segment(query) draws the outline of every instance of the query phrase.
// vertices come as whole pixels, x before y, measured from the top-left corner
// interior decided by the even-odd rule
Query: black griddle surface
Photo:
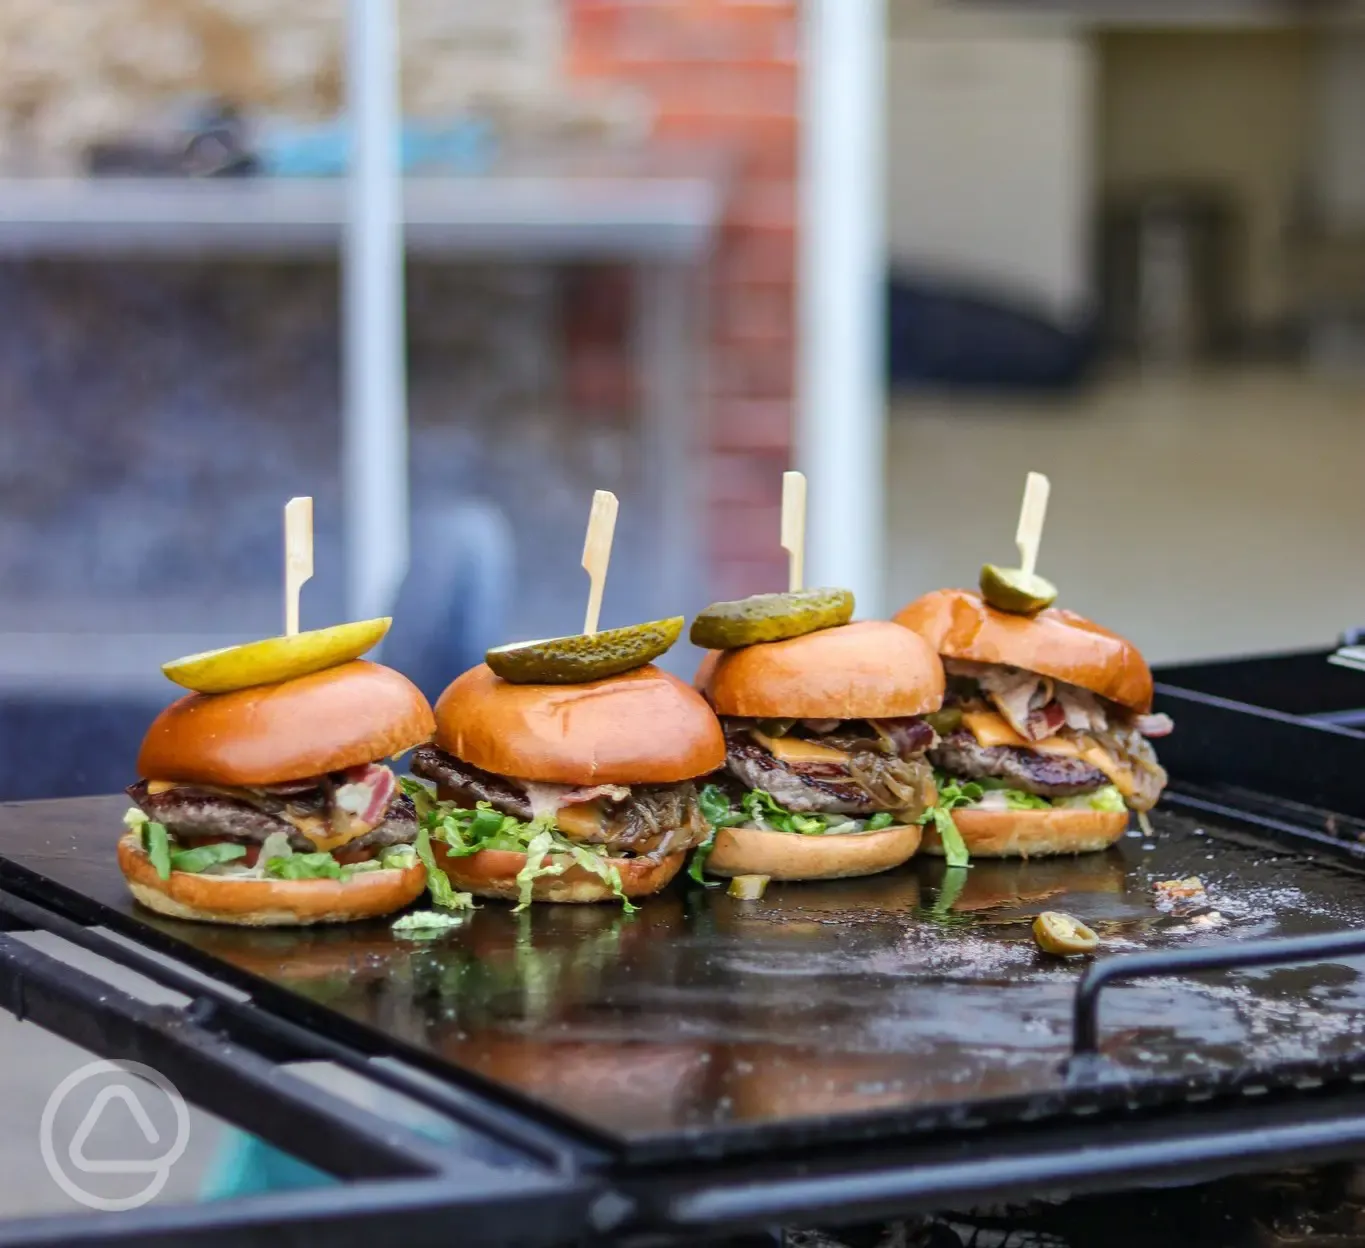
[[[1153,840],[1134,832],[1110,853],[1030,863],[978,862],[955,905],[945,913],[941,864],[930,859],[866,880],[771,886],[761,903],[734,902],[719,889],[674,888],[628,917],[613,906],[540,906],[523,915],[488,901],[456,932],[423,942],[397,939],[385,922],[296,931],[225,928],[160,919],[131,902],[113,856],[124,799],[94,798],[0,806],[0,882],[127,933],[257,991],[259,999],[313,1024],[375,1039],[378,1047],[489,1090],[502,1099],[642,1161],[889,1134],[1075,1111],[1076,1091],[1063,1071],[1079,963],[1051,960],[1034,949],[1028,923],[1042,909],[1065,909],[1097,928],[1109,953],[1365,928],[1365,876],[1357,867],[1175,811],[1156,812]],[[1365,1001],[1364,961],[1117,984],[1103,996],[1103,1089],[1136,1103],[1142,1089],[1184,1096],[1229,1078],[1357,1056]],[[1202,876],[1222,926],[1157,909],[1154,881]]]

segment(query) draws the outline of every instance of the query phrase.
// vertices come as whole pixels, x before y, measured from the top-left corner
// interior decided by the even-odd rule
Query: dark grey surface
[[[209,957],[280,990],[289,1009],[324,1025],[331,1012],[383,1035],[395,1049],[481,1076],[535,1107],[621,1145],[668,1148],[719,1129],[732,1141],[787,1143],[834,1118],[863,1133],[881,1121],[963,1123],[984,1105],[1063,1092],[1072,995],[1080,967],[1044,958],[1032,945],[1028,922],[1041,909],[1067,909],[1098,928],[1107,953],[1355,928],[1365,925],[1365,877],[1345,865],[1317,861],[1176,813],[1158,812],[1154,840],[1133,836],[1108,854],[1032,863],[979,863],[948,915],[934,915],[943,867],[928,859],[871,880],[771,887],[761,904],[676,887],[629,917],[612,907],[540,907],[520,917],[501,904],[485,903],[460,931],[423,945],[395,939],[384,922],[301,932],[261,932],[175,923],[141,913],[127,896],[112,857],[123,802],[113,798],[0,807],[0,876],[33,891],[69,890],[97,903],[91,917],[138,930],[189,957]],[[1101,1020],[1111,1083],[1164,1079],[1183,1090],[1232,1070],[1353,1055],[1358,1047],[1365,996],[1358,963],[1119,984],[1105,994]],[[1203,930],[1154,906],[1153,881],[1199,874],[1224,925]]]

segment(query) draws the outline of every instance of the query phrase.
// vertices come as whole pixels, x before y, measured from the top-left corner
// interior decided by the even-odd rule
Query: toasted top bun
[[[799,637],[726,651],[716,660],[707,655],[697,676],[709,700],[720,715],[754,718],[800,718],[825,719],[893,718],[933,712],[942,706],[945,682],[942,664],[932,647],[907,630],[885,621],[863,621],[817,631]]]
[[[179,699],[160,713],[149,728],[138,756],[138,772],[144,778],[233,786],[269,785],[322,774],[390,757],[429,740],[434,730],[432,711],[421,692],[400,673],[378,664],[357,660],[288,681],[218,694],[193,694]]]
[[[926,639],[944,658],[1012,666],[1076,685],[1141,713],[1151,709],[1154,685],[1149,667],[1134,644],[1073,612],[1051,607],[1030,618],[993,609],[974,591],[948,589],[930,592],[906,606],[893,618]]]
[[[678,679],[650,664],[611,678],[575,685],[512,684],[498,677],[482,663],[460,675],[444,692],[436,703],[436,743],[450,754],[486,771],[537,782],[567,784],[669,784],[715,771],[725,760],[725,742],[717,719],[702,697]]]

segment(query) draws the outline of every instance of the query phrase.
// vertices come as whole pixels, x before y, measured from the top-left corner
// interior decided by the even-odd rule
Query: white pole
[[[409,545],[408,438],[404,360],[404,310],[402,192],[398,154],[400,118],[396,21],[393,0],[349,0],[347,81],[351,160],[343,260],[343,349],[344,395],[342,466],[345,518],[347,607],[351,619],[388,614],[406,569]]]
[[[807,583],[844,586],[854,590],[859,618],[877,617],[882,611],[885,534],[884,488],[885,396],[883,365],[885,256],[883,222],[885,0],[809,0],[804,7],[804,32],[800,254],[800,366],[796,461],[810,482],[807,539]]]

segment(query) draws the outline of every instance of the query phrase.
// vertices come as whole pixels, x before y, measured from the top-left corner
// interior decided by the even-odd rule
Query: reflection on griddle
[[[103,824],[50,812],[32,831],[34,869],[211,956],[608,1132],[634,1138],[726,1125],[773,1126],[788,1140],[805,1125],[876,1109],[947,1114],[967,1102],[1061,1090],[1078,964],[1046,958],[1033,944],[1028,923],[1042,909],[1066,909],[1100,932],[1107,953],[1365,926],[1365,877],[1236,835],[1212,835],[1188,818],[1161,812],[1154,841],[1131,837],[1105,855],[1036,862],[979,862],[962,877],[929,858],[871,879],[770,886],[761,902],[737,902],[720,889],[676,888],[627,916],[614,906],[537,907],[520,916],[496,901],[483,904],[460,929],[424,943],[396,939],[384,922],[302,932],[263,932],[182,924],[135,912],[103,846],[118,818],[112,805]],[[1349,1053],[1365,998],[1358,966],[1341,964],[1121,984],[1106,992],[1101,1016],[1105,1052],[1116,1079],[1195,1076],[1245,1066]],[[1155,904],[1155,882],[1200,875],[1225,926],[1204,930]],[[65,810],[90,812],[91,803],[67,803]]]

